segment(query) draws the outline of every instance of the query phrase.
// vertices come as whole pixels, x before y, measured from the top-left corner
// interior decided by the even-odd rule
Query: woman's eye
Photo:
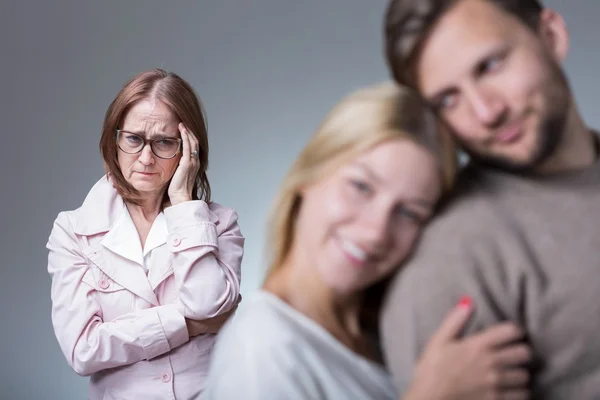
[[[372,192],[372,189],[370,185],[362,181],[358,180],[352,180],[351,183],[354,188],[359,192],[364,194],[368,194]]]
[[[127,141],[129,141],[131,143],[139,143],[143,140],[138,136],[134,135],[130,135],[126,137]]]
[[[398,210],[398,214],[400,217],[408,219],[415,222],[419,223],[423,222],[423,218],[416,212],[406,207],[400,207]]]

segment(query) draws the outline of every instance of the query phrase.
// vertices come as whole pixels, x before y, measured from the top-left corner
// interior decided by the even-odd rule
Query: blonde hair
[[[302,151],[285,177],[277,195],[272,209],[268,228],[269,234],[267,245],[269,268],[268,275],[285,261],[293,243],[296,220],[301,203],[300,190],[321,178],[336,168],[365,151],[387,140],[396,139],[408,139],[420,144],[435,155],[439,163],[441,180],[446,191],[452,186],[456,170],[456,150],[449,136],[432,113],[410,89],[401,87],[389,82],[361,89],[347,96],[331,110]]]

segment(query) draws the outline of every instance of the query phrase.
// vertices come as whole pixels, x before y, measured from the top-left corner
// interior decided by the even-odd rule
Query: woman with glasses
[[[191,86],[177,75],[159,69],[138,74],[122,88],[107,110],[100,145],[107,174],[92,187],[81,207],[58,214],[47,245],[49,251],[48,270],[52,278],[52,321],[59,344],[70,366],[80,375],[91,376],[89,399],[195,399],[202,390],[215,335],[238,305],[244,239],[240,231],[236,212],[211,201],[211,193],[206,171],[208,163],[208,144],[205,119],[200,102]]]
[[[433,216],[441,196],[451,188],[455,172],[456,151],[432,115],[414,95],[391,84],[383,84],[361,90],[347,97],[331,111],[299,156],[284,180],[276,200],[271,222],[269,239],[270,269],[262,290],[255,294],[235,318],[224,328],[217,341],[204,397],[208,400],[300,400],[315,399],[372,400],[397,399],[401,393],[403,400],[499,399],[527,399],[528,374],[523,364],[529,360],[529,349],[520,342],[523,332],[509,322],[467,338],[459,338],[474,308],[467,296],[456,306],[448,304],[448,317],[432,338],[420,338],[430,341],[416,368],[411,388],[395,388],[377,346],[378,313],[386,282],[411,252],[428,220]],[[410,327],[398,330],[397,335],[411,335]]]

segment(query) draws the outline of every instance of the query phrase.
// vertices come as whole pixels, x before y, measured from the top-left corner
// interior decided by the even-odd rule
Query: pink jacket
[[[203,319],[225,312],[236,304],[239,293],[244,240],[238,225],[236,212],[215,203],[208,205],[203,201],[190,201],[168,208],[155,219],[143,250],[139,237],[123,201],[107,178],[103,177],[90,191],[81,207],[73,211],[61,212],[56,220],[47,245],[49,251],[48,270],[52,278],[52,321],[59,344],[70,366],[80,375],[90,376],[90,399],[196,399],[202,390],[215,335],[204,335],[189,338],[184,317]]]

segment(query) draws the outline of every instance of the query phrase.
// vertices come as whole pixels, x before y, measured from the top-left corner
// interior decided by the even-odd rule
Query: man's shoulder
[[[495,260],[499,261],[500,253],[498,249],[507,244],[513,243],[515,234],[519,228],[515,223],[514,216],[507,214],[502,194],[493,187],[494,182],[489,182],[476,171],[465,170],[461,176],[455,193],[442,205],[437,214],[424,230],[419,242],[409,260],[407,260],[402,270],[402,280],[419,279],[433,279],[442,272],[450,278],[455,274],[463,274],[476,268],[482,257],[487,258],[493,255],[497,256]],[[490,258],[487,262],[491,265],[494,260]]]
[[[498,194],[489,178],[475,167],[466,167],[459,174],[455,188],[449,196],[443,200],[436,215],[425,230],[423,241],[430,241],[439,238],[445,240],[461,240],[472,235],[478,235],[491,228],[490,224],[503,224],[504,220]]]

